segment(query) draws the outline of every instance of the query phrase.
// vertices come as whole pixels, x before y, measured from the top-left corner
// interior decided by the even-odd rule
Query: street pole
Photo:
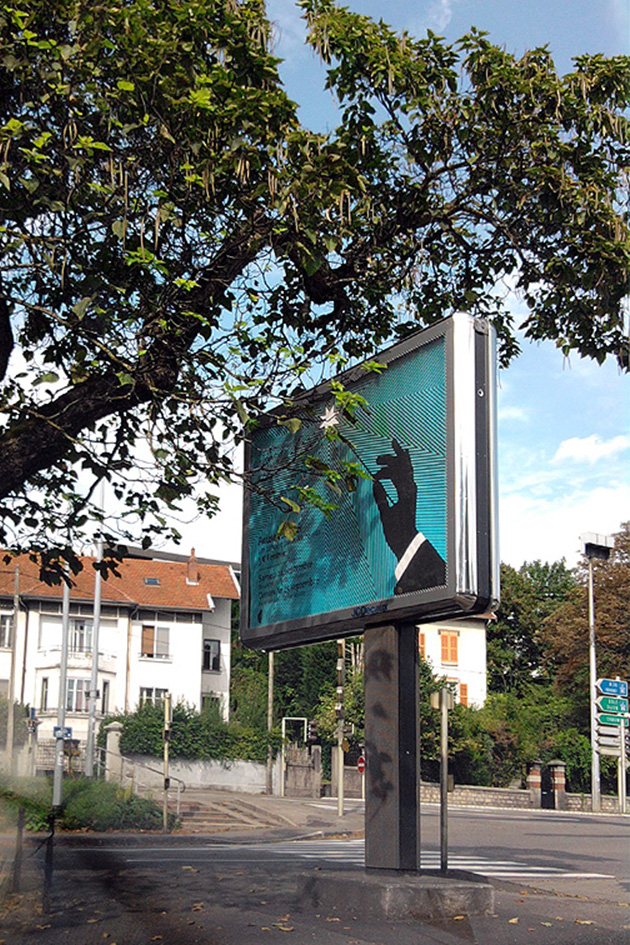
[[[591,810],[598,813],[601,809],[600,772],[600,759],[597,740],[597,706],[596,699],[597,695],[596,686],[597,681],[594,603],[593,568],[593,559],[589,556],[588,584],[589,616],[589,678],[590,700],[591,746]]]
[[[92,663],[88,710],[88,725],[85,767],[86,777],[91,778],[94,774],[94,763],[96,732],[96,716],[98,692],[99,633],[100,629],[102,578],[100,569],[96,568],[94,582],[94,597],[92,639]],[[103,557],[103,542],[101,536],[97,544],[97,564],[101,564]]]
[[[449,700],[450,693],[446,687],[440,690],[440,868],[442,872],[447,872],[448,868],[448,718]]]
[[[61,806],[63,785],[64,745],[64,737],[66,702],[69,629],[70,597],[70,586],[64,579],[63,587],[62,610],[62,634],[57,721],[57,735],[55,745],[55,762],[53,778],[53,796],[52,801],[53,817]]]
[[[163,832],[168,833],[168,791],[170,786],[169,767],[169,747],[171,731],[172,715],[171,694],[167,692],[164,697],[164,745],[163,768],[164,783],[163,796]]]
[[[338,799],[337,812],[339,817],[344,816],[344,753],[343,749],[345,714],[344,702],[345,680],[345,640],[340,638],[337,642],[337,681],[336,696],[337,734],[337,765]]]
[[[8,691],[7,723],[6,744],[6,750],[10,774],[13,774],[14,722],[15,682],[19,604],[20,573],[18,564],[16,564],[14,575],[14,588],[13,609],[11,629],[11,654],[10,675]]]
[[[267,730],[270,739],[273,730],[273,705],[274,683],[274,652],[270,651],[268,655],[268,688],[267,711]],[[273,749],[270,741],[268,746],[267,759],[266,782],[266,791],[267,795],[273,795]],[[282,776],[284,779],[284,771],[282,771]]]

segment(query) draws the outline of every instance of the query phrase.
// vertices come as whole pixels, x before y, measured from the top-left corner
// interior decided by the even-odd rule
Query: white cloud
[[[559,463],[564,461],[587,462],[593,465],[602,459],[614,456],[630,448],[630,436],[620,435],[604,441],[599,435],[593,434],[584,438],[572,437],[561,442],[552,460],[553,463]]]
[[[442,31],[447,27],[451,20],[453,15],[452,0],[438,0],[430,5],[428,13],[428,21],[430,26]]]
[[[498,422],[512,421],[527,422],[529,421],[529,416],[528,412],[525,408],[516,406],[499,406],[498,413]]]
[[[500,540],[500,555],[502,561],[518,567],[524,562],[538,559],[551,562],[565,557],[568,566],[575,566],[581,555],[580,535],[590,530],[602,534],[610,534],[618,531],[621,522],[630,518],[630,484],[622,483],[594,489],[587,492],[572,491],[561,497],[551,500],[532,495],[514,494],[501,499],[499,506]],[[625,515],[620,519],[620,510],[627,510]]]

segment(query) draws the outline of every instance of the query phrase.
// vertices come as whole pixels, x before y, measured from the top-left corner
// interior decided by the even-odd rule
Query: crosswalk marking
[[[465,870],[496,878],[542,878],[546,877],[569,878],[612,878],[611,874],[569,871],[550,866],[532,865],[513,860],[496,860],[474,855],[449,854],[449,865],[451,869]],[[346,840],[292,841],[261,845],[242,845],[241,850],[247,849],[251,851],[265,849],[276,856],[298,856],[304,859],[324,859],[362,867],[364,863],[364,839]],[[440,853],[436,850],[421,851],[421,869],[440,869]]]
[[[267,862],[271,859],[294,862],[296,857],[307,861],[318,860],[363,868],[365,860],[365,844],[363,839],[330,840],[320,839],[270,842],[266,843],[240,843],[218,844],[211,841],[191,847],[174,846],[125,848],[125,861],[130,864],[155,863],[156,857],[165,863],[184,859],[188,863],[211,865],[239,863]],[[559,867],[525,863],[517,860],[505,859],[494,859],[473,854],[449,853],[449,869],[474,872],[490,878],[519,880],[551,878],[598,879],[615,878],[612,874],[566,870]],[[421,869],[436,870],[440,868],[440,854],[438,849],[421,850]]]

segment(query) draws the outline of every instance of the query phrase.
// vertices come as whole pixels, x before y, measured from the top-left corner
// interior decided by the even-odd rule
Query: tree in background
[[[615,547],[608,561],[593,561],[596,638],[597,670],[600,677],[619,677],[628,680],[630,676],[630,527],[627,521],[615,535]],[[577,585],[566,601],[547,618],[544,625],[545,646],[553,662],[557,688],[570,695],[579,709],[582,726],[588,731],[589,707],[589,632],[588,609],[588,562],[582,561],[575,571]]]
[[[487,630],[487,664],[489,692],[524,694],[532,683],[541,684],[550,680],[550,667],[546,659],[546,643],[542,625],[553,612],[567,600],[575,586],[575,579],[563,562],[543,563],[538,560],[524,563],[518,570],[506,564],[501,564],[501,600],[496,612],[496,620],[489,623]]]
[[[290,407],[314,364],[327,370],[459,308],[491,318],[497,327],[504,364],[517,352],[517,341],[508,302],[496,288],[503,278],[515,284],[528,309],[521,328],[528,338],[554,340],[561,350],[602,360],[609,353],[628,363],[622,306],[628,290],[629,237],[623,191],[629,155],[630,58],[581,55],[572,73],[560,78],[545,47],[515,58],[475,29],[453,45],[430,33],[420,40],[325,0],[302,0],[307,41],[328,67],[326,84],[340,105],[339,126],[325,136],[302,127],[280,81],[263,0],[130,0],[121,5],[92,0],[32,0],[26,5],[3,4],[0,10],[0,359],[2,427],[0,457],[1,545],[57,553],[78,566],[71,548],[104,514],[92,498],[98,480],[109,479],[122,510],[119,533],[144,540],[170,529],[162,513],[193,494],[203,512],[215,508],[214,486],[235,472],[225,447],[274,403]]]

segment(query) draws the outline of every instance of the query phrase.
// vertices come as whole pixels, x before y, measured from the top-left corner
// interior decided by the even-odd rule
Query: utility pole
[[[66,701],[69,630],[70,596],[70,586],[64,579],[63,587],[62,610],[62,635],[57,722],[55,749],[55,764],[53,778],[53,816],[61,806],[62,801],[64,754],[64,737]]]
[[[581,540],[584,544],[584,553],[588,560],[588,601],[589,623],[589,673],[591,748],[591,810],[598,813],[601,809],[600,764],[599,748],[597,734],[597,679],[596,654],[593,559],[608,560],[612,549],[614,545],[614,541],[611,537],[594,533],[588,533],[581,536]]]
[[[10,675],[8,691],[6,750],[10,773],[13,774],[14,727],[15,682],[19,607],[20,597],[19,599],[20,576],[19,566],[16,562],[14,574],[14,586],[13,609],[11,628],[11,656]]]
[[[94,598],[92,632],[92,663],[88,710],[88,724],[85,769],[86,777],[91,778],[94,774],[94,763],[96,732],[96,716],[98,693],[99,632],[100,628],[102,578],[100,569],[96,567],[94,582]],[[97,545],[97,556],[96,561],[98,566],[102,561],[103,555],[103,542],[100,536]]]

